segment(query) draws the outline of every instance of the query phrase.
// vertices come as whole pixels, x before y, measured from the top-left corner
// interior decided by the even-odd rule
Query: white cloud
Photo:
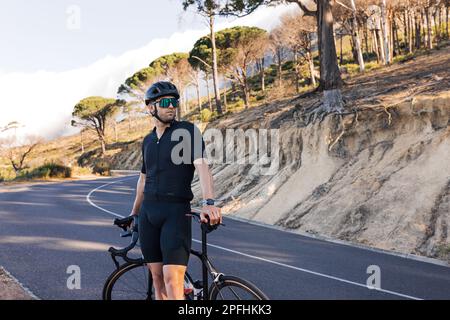
[[[141,48],[127,51],[119,56],[107,56],[86,67],[60,72],[49,72],[44,70],[32,73],[5,73],[0,70],[1,103],[0,108],[0,128],[13,120],[19,122],[25,126],[17,131],[18,137],[27,134],[37,134],[49,138],[77,131],[69,126],[73,107],[78,101],[87,96],[96,95],[115,98],[118,86],[129,76],[136,71],[148,65],[148,63],[159,56],[174,52],[189,51],[196,40],[207,33],[207,29],[203,30],[188,30],[184,32],[175,33],[169,38],[152,40],[145,46]],[[217,26],[217,30],[236,25],[243,25],[258,26],[270,30],[278,21],[278,17],[283,13],[289,10],[295,10],[296,6],[265,7],[246,17],[222,24]]]

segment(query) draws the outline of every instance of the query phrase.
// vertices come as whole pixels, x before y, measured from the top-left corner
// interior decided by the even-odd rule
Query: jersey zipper
[[[160,138],[157,139],[157,152],[156,175],[156,197],[158,200],[158,196],[159,178],[159,143],[167,130],[167,128],[166,127]],[[155,133],[157,136],[156,130]]]

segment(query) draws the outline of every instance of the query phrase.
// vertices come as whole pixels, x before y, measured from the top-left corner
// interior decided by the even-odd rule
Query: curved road
[[[103,283],[114,266],[106,249],[110,246],[124,247],[130,239],[120,239],[118,228],[111,226],[114,215],[127,216],[133,203],[137,175],[106,179],[0,186],[0,263],[25,286],[41,299],[100,299]],[[213,262],[220,271],[245,278],[255,283],[272,299],[450,299],[450,267],[405,258],[393,255],[320,240],[274,229],[225,218],[226,227],[220,228],[209,236],[209,254]],[[67,268],[72,265],[79,266],[81,271],[81,289],[67,289]],[[380,268],[381,289],[369,289],[366,285],[368,277],[367,268],[374,265]],[[200,232],[197,224],[193,223],[194,247],[199,247]],[[197,279],[200,275],[199,264],[191,258],[190,268]]]

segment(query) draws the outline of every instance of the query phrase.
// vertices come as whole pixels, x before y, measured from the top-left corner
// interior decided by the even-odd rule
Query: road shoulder
[[[0,300],[34,300],[38,298],[33,294],[26,288],[21,285],[20,282],[5,269],[0,265]]]

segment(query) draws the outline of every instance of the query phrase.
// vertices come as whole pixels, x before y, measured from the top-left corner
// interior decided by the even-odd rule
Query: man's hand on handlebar
[[[208,222],[206,216],[209,216],[210,223],[211,225],[215,225],[221,223],[222,223],[222,219],[221,208],[211,205],[206,205],[202,207],[200,215],[201,222],[206,223]]]

